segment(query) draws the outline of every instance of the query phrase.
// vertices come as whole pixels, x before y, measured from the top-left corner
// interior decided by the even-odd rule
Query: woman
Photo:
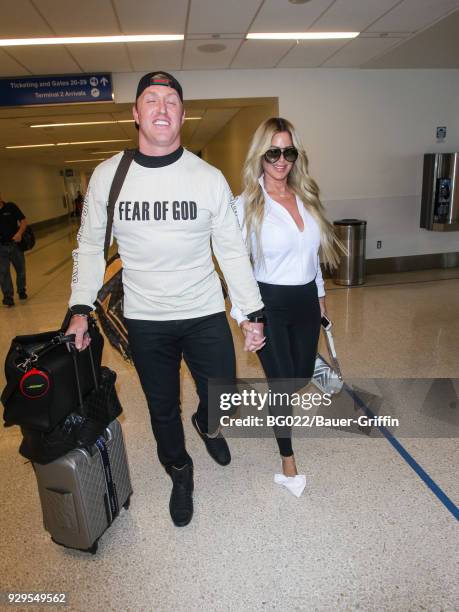
[[[326,264],[334,268],[339,260],[337,248],[343,250],[342,244],[336,239],[332,224],[325,218],[324,209],[319,198],[319,188],[308,172],[308,158],[291,122],[281,118],[270,118],[262,123],[254,134],[243,170],[244,192],[235,202],[234,206],[241,225],[265,307],[265,339],[252,332],[252,325],[235,306],[230,312],[243,330],[249,350],[256,350],[268,380],[277,379],[303,379],[303,384],[313,375],[322,315],[326,315],[325,293],[319,260],[319,248]],[[282,459],[283,476],[291,478],[298,475],[291,439],[291,429],[283,427],[274,430]]]

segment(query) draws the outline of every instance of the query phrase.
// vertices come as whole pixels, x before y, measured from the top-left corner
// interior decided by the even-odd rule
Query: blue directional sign
[[[16,106],[71,103],[98,102],[113,101],[111,75],[109,74],[92,73],[72,75],[7,78],[0,79],[0,106]]]

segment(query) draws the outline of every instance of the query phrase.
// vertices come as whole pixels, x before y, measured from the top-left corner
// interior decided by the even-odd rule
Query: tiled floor
[[[226,469],[212,463],[189,423],[197,400],[191,378],[184,366],[182,397],[187,443],[195,464],[195,515],[189,527],[176,529],[167,514],[170,483],[154,453],[145,401],[134,371],[108,346],[103,361],[118,372],[119,394],[125,410],[122,418],[134,489],[131,508],[122,514],[102,538],[96,557],[55,546],[42,528],[40,509],[32,468],[17,453],[21,433],[15,427],[0,432],[0,470],[2,549],[0,565],[1,591],[67,591],[70,610],[234,611],[279,610],[453,611],[458,609],[458,532],[453,513],[384,437],[353,436],[343,433],[296,439],[296,460],[308,478],[305,492],[299,500],[271,482],[279,464],[273,439],[230,439],[233,461]],[[372,276],[362,288],[343,289],[328,281],[328,311],[335,324],[335,340],[345,378],[459,378],[459,270]],[[0,349],[3,357],[13,335],[57,328],[64,315],[69,286],[74,228],[62,227],[42,235],[27,257],[29,301],[0,311]],[[402,438],[401,444],[453,503],[458,497],[457,403],[451,402],[449,437]],[[243,353],[240,333],[233,325],[240,377],[260,377],[262,373],[255,355]]]

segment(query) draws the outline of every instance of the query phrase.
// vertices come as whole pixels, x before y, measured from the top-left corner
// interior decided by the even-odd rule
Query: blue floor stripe
[[[453,502],[418,463],[402,445],[391,433],[385,426],[378,426],[378,428],[384,436],[395,449],[418,475],[429,488],[437,497],[441,502],[452,514],[459,521],[459,508]],[[348,385],[344,384],[346,391],[370,418],[376,417],[371,410]]]

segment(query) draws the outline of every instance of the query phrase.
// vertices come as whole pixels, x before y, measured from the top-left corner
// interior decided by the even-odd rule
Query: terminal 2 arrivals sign
[[[0,79],[0,106],[24,106],[67,103],[104,102],[113,102],[111,74],[92,73],[87,74],[48,76],[35,76],[15,78],[6,78]]]

